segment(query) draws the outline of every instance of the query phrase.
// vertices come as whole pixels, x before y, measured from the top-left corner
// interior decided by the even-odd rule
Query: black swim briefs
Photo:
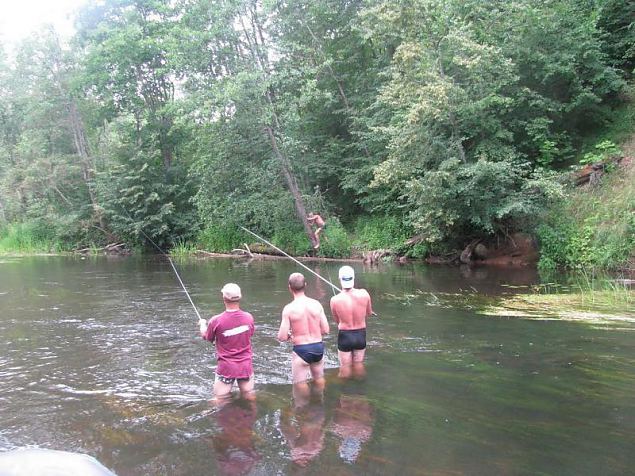
[[[338,350],[344,352],[350,352],[354,350],[362,350],[366,348],[366,328],[361,329],[351,330],[339,330],[338,335]]]
[[[316,363],[323,359],[324,351],[324,346],[323,342],[319,342],[310,344],[294,345],[293,347],[293,351],[308,364]]]

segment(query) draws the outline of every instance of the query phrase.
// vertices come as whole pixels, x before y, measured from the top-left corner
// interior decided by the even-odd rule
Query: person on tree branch
[[[310,212],[306,219],[312,224],[315,225],[314,235],[316,240],[316,244],[314,245],[314,249],[318,249],[320,246],[320,239],[319,234],[324,230],[325,226],[325,222],[323,218],[318,214],[314,212]]]

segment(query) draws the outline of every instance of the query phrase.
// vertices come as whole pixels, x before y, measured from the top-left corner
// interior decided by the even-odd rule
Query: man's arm
[[[317,303],[319,304],[320,314],[320,328],[322,335],[324,335],[328,334],[330,330],[329,328],[329,324],[325,314],[324,309],[321,304]]]
[[[289,313],[286,306],[283,310],[282,315],[281,323],[278,334],[277,339],[283,342],[289,340],[290,336],[290,324]]]
[[[338,315],[337,312],[335,302],[336,301],[335,296],[331,298],[330,303],[330,309],[336,324],[339,324],[340,320]]]
[[[207,321],[203,318],[199,319],[199,328],[200,334],[203,339],[210,340],[212,343],[214,340],[214,335],[210,332],[208,335],[208,330],[209,326],[213,319],[213,318],[208,321]]]
[[[368,292],[366,291],[367,300],[366,313],[366,317],[368,317],[374,315],[376,315],[375,314],[372,309],[372,305],[371,298]]]

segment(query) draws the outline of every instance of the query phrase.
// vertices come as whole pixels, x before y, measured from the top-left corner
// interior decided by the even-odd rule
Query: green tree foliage
[[[371,185],[376,187],[376,193],[393,200],[380,202],[385,210],[405,209],[416,232],[429,242],[483,235],[514,227],[559,193],[556,184],[534,179],[533,168],[552,165],[571,151],[573,138],[591,124],[602,119],[601,101],[624,86],[615,70],[605,63],[589,12],[580,12],[575,2],[468,2],[449,0],[413,0],[408,2],[380,1],[363,11],[363,27],[369,41],[381,44],[391,53],[391,64],[384,73],[387,79],[378,95],[375,113],[388,118],[372,129],[384,138],[388,152],[386,160],[376,167]]]
[[[628,75],[632,75],[635,71],[635,5],[633,2],[621,0],[607,0],[602,3],[598,13],[597,24],[602,34],[602,48],[606,53],[611,64],[623,70]]]
[[[0,178],[3,191],[3,213],[8,221],[34,220],[49,231],[50,235],[70,244],[89,241],[103,237],[104,233],[99,207],[94,195],[94,166],[85,144],[85,130],[79,112],[82,102],[75,94],[73,82],[77,72],[77,58],[70,52],[63,50],[54,31],[48,29],[26,41],[18,48],[13,68],[5,68],[1,80],[6,91],[2,101],[2,132],[0,161],[4,164]]]
[[[153,245],[147,240],[147,236],[165,250],[180,241],[194,238],[200,229],[198,217],[189,202],[195,188],[191,180],[187,178],[187,169],[179,164],[175,164],[168,169],[163,168],[163,157],[160,150],[154,146],[151,140],[146,147],[137,145],[131,136],[135,134],[131,124],[135,119],[121,117],[106,130],[107,140],[104,140],[99,151],[101,155],[108,157],[107,168],[97,176],[98,193],[114,234],[130,243],[142,244],[151,249]]]
[[[562,199],[563,189],[553,173],[576,155],[581,139],[605,123],[633,68],[633,23],[629,2],[572,0],[327,0],[282,2],[270,0],[108,0],[84,6],[77,14],[77,35],[65,46],[50,32],[31,37],[12,60],[0,57],[0,220],[12,223],[26,219],[47,225],[57,238],[77,246],[117,239],[144,244],[143,232],[165,247],[197,238],[202,245],[225,251],[241,245],[247,239],[238,226],[246,226],[296,254],[310,252],[312,234],[304,215],[317,210],[330,221],[319,253],[341,257],[352,250],[347,228],[358,234],[355,247],[389,247],[417,255],[431,249],[460,247],[473,238],[534,228],[549,203]]]
[[[98,150],[106,166],[98,178],[100,199],[111,224],[111,230],[118,236],[134,242],[146,242],[143,233],[164,246],[195,236],[200,222],[188,203],[195,190],[187,177],[189,162],[181,152],[188,138],[187,130],[182,127],[182,109],[175,97],[177,76],[176,43],[178,10],[168,1],[146,0],[121,0],[87,7],[79,14],[77,43],[85,53],[83,74],[79,84],[100,109],[99,116],[113,126],[102,129],[96,140]]]

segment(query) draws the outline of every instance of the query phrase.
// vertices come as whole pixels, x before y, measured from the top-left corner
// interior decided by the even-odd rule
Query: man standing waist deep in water
[[[200,319],[199,324],[201,336],[206,340],[215,343],[216,347],[218,363],[214,385],[214,394],[217,401],[230,396],[233,384],[236,380],[242,396],[246,398],[253,398],[254,378],[252,360],[253,356],[251,342],[251,338],[254,332],[254,320],[251,314],[240,309],[241,290],[237,284],[229,283],[223,287],[221,291],[226,310],[222,313],[211,318],[208,323],[205,319]]]
[[[338,354],[341,377],[350,377],[352,373],[362,377],[364,373],[363,364],[366,346],[366,320],[372,313],[372,307],[370,295],[365,289],[354,289],[355,272],[351,266],[342,266],[338,272],[342,290],[338,295],[332,297],[330,303],[331,311],[338,326]]]
[[[316,390],[321,391],[324,387],[324,344],[321,337],[329,332],[329,325],[322,306],[317,300],[310,298],[305,295],[306,282],[304,276],[300,273],[294,273],[289,276],[288,285],[289,290],[293,296],[293,301],[284,307],[278,337],[279,341],[286,341],[292,339],[293,344],[292,363],[292,375],[294,387],[294,391],[307,394],[309,390],[308,379],[313,379]]]

